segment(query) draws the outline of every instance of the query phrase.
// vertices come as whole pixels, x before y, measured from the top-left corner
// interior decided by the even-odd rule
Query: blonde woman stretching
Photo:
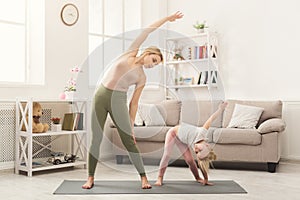
[[[227,105],[227,102],[220,104],[218,110],[210,116],[208,120],[204,123],[203,127],[198,127],[187,124],[182,124],[182,125],[171,128],[166,135],[165,141],[164,152],[163,156],[160,163],[159,170],[158,178],[155,185],[160,186],[163,184],[163,177],[169,162],[170,155],[175,144],[177,145],[196,180],[204,185],[214,185],[208,181],[208,173],[209,165],[211,161],[216,159],[216,156],[210,147],[206,140],[207,131],[213,121],[220,115]],[[199,167],[204,177],[204,180],[200,178],[197,167],[190,148],[192,148],[194,151],[196,153]]]
[[[144,72],[144,68],[151,68],[163,61],[163,57],[159,49],[155,47],[148,48],[139,56],[137,56],[141,44],[145,41],[149,34],[168,21],[172,22],[183,17],[182,13],[176,11],[176,13],[162,19],[154,23],[147,28],[143,30],[141,34],[134,40],[127,52],[119,57],[114,63],[102,81],[102,84],[96,92],[93,100],[92,109],[92,139],[88,157],[88,179],[82,188],[89,189],[93,187],[95,170],[97,165],[99,154],[99,149],[103,136],[104,125],[108,114],[109,113],[118,130],[119,135],[123,143],[129,154],[130,159],[137,170],[141,178],[141,184],[143,189],[149,189],[152,187],[148,182],[143,163],[136,144],[133,129],[134,122],[138,106],[139,99],[146,82],[146,77]],[[130,85],[135,85],[135,89],[128,110],[127,103],[127,92]]]

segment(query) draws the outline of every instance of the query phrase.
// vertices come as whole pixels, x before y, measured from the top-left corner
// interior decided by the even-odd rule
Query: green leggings
[[[127,94],[126,92],[110,90],[101,85],[95,94],[92,107],[92,119],[91,117],[92,139],[90,149],[88,157],[88,176],[94,176],[96,167],[98,160],[99,156],[100,146],[103,136],[104,126],[108,112],[117,128],[118,132],[123,144],[127,150],[131,161],[134,165],[141,177],[142,176],[146,176],[143,163],[139,151],[132,137],[132,130],[127,104]]]

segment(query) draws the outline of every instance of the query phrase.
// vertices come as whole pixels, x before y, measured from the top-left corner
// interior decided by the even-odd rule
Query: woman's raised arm
[[[163,18],[157,21],[150,25],[142,31],[142,32],[133,42],[129,48],[128,51],[132,56],[136,56],[141,45],[146,39],[150,33],[157,29],[157,28],[161,26],[165,23],[169,21],[170,22],[172,22],[183,17],[183,15],[181,12],[177,11],[177,12],[169,16]]]

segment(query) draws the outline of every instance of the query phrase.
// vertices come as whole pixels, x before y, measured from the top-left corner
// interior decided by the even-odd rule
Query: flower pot
[[[74,95],[75,91],[65,91],[65,98],[66,100],[70,100],[74,99]]]
[[[197,29],[197,33],[204,33],[204,28],[202,29]]]
[[[62,131],[62,125],[60,124],[51,124],[51,131],[56,132]]]

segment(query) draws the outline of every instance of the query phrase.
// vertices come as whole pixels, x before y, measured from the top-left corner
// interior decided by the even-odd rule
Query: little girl
[[[167,167],[174,144],[176,144],[183,155],[184,158],[194,176],[196,180],[204,185],[214,185],[208,181],[208,173],[209,165],[211,161],[216,159],[216,156],[212,150],[210,146],[206,141],[207,130],[208,130],[212,122],[220,115],[227,105],[227,102],[223,102],[223,103],[219,105],[218,110],[210,116],[208,120],[204,123],[203,127],[198,127],[183,123],[179,126],[176,126],[170,129],[166,135],[165,141],[164,152],[163,156],[160,163],[159,170],[158,178],[155,184],[157,186],[161,186],[163,183],[163,177]],[[204,180],[200,178],[197,167],[190,148],[192,148],[194,151],[196,153],[199,167],[204,177]]]

